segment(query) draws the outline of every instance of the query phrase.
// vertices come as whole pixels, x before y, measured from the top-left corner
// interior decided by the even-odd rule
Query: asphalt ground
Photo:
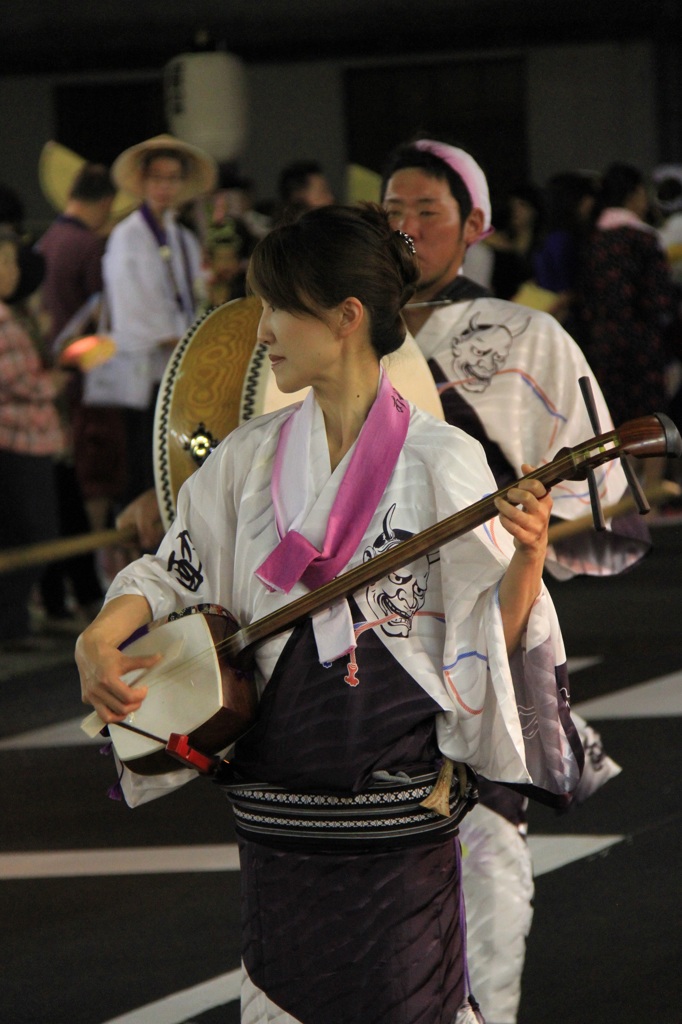
[[[239,913],[234,831],[227,802],[210,780],[200,780],[161,800],[131,810],[106,796],[114,776],[112,760],[99,754],[99,742],[83,742],[76,726],[84,714],[72,657],[73,637],[55,634],[51,653],[5,656],[0,664],[0,902],[0,1024],[235,1024],[238,1020]],[[681,922],[682,918],[682,746],[678,732],[682,703],[682,523],[652,527],[655,549],[632,573],[610,580],[580,579],[551,586],[571,659],[573,704],[600,732],[607,750],[624,770],[579,809],[561,817],[537,805],[530,807],[531,845],[537,868],[534,922],[528,946],[519,1024],[632,1024],[640,1020],[682,1024]]]

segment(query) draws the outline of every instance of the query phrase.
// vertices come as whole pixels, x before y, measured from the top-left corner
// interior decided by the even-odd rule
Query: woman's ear
[[[351,296],[342,301],[337,308],[337,322],[339,331],[342,336],[347,336],[357,330],[365,318],[365,312],[364,307],[358,298]]]

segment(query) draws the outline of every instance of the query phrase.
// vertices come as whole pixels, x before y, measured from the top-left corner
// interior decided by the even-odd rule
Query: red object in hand
[[[91,335],[74,340],[63,349],[59,358],[60,365],[68,367],[76,366],[84,373],[110,360],[116,353],[116,345],[113,339],[107,335]]]
[[[218,759],[204,754],[190,746],[187,735],[171,733],[166,746],[166,751],[169,755],[204,774],[212,774],[215,769]]]

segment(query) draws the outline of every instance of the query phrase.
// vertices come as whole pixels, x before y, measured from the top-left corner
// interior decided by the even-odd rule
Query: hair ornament
[[[395,233],[404,241],[412,255],[416,255],[416,249],[413,237],[406,233],[398,229]]]

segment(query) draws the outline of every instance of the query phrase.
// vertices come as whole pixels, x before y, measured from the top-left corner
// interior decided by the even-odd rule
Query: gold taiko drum
[[[260,301],[254,297],[232,301],[210,311],[191,327],[177,345],[170,359],[161,383],[155,414],[154,437],[154,465],[156,489],[164,525],[168,529],[175,516],[177,495],[181,486],[202,463],[211,450],[240,423],[240,410],[245,377],[256,345],[256,333],[261,311]]]

